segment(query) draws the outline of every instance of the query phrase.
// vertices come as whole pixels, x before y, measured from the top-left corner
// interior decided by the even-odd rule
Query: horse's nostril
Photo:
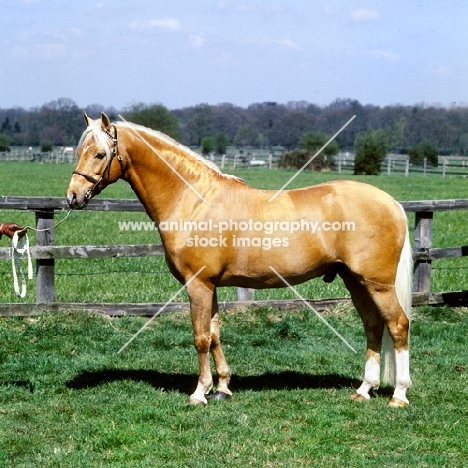
[[[73,192],[70,196],[70,194],[67,195],[67,201],[70,206],[73,206],[76,202],[76,193]]]

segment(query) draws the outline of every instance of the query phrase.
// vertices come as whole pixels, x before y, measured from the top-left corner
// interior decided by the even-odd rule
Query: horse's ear
[[[109,131],[111,128],[111,123],[109,117],[103,112],[102,111],[101,118],[101,126],[102,130],[104,130]]]
[[[88,116],[86,112],[84,114],[84,119],[86,123],[87,126],[90,126],[92,124],[93,120],[94,119],[92,119]]]

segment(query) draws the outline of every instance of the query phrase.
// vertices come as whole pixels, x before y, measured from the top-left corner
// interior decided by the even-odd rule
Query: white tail
[[[409,237],[408,228],[406,228],[406,236],[397,269],[397,273],[395,283],[395,287],[398,300],[406,316],[411,320],[412,300],[412,272],[413,268],[412,251]],[[393,341],[389,334],[387,327],[385,327],[383,339],[382,353],[383,373],[382,379],[384,384],[391,385],[395,385],[395,353]]]

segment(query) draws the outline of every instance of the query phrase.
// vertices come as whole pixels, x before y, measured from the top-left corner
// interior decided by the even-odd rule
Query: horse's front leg
[[[199,366],[199,377],[197,387],[195,391],[190,397],[190,403],[194,404],[203,405],[207,405],[207,400],[205,396],[209,393],[213,385],[213,381],[211,372],[209,351],[211,346],[211,326],[212,304],[214,291],[202,283],[193,281],[187,289],[190,301],[190,306],[193,330],[194,332],[194,344],[198,354]]]
[[[222,400],[230,398],[232,394],[228,387],[231,375],[231,371],[227,363],[221,346],[220,335],[220,328],[218,306],[216,290],[215,290],[213,295],[211,325],[211,349],[219,381],[218,382],[217,391],[212,396],[213,399]]]

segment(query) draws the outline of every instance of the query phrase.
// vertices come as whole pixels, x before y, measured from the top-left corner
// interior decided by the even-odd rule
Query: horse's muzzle
[[[67,192],[67,202],[70,208],[78,210],[85,208],[87,206],[89,198],[85,196],[80,199],[75,192]]]

